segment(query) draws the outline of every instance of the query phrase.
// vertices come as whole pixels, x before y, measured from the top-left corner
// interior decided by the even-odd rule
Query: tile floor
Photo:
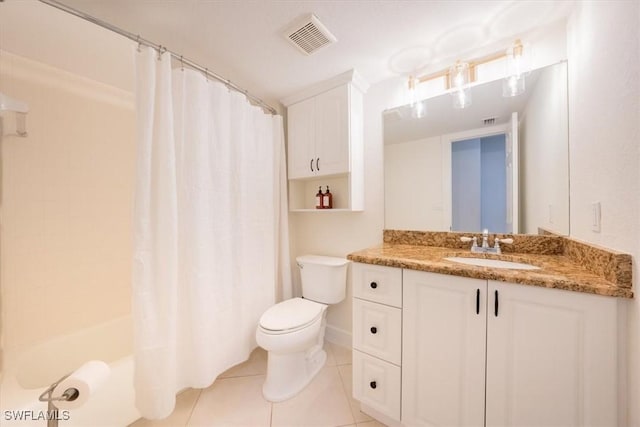
[[[262,395],[261,388],[265,378],[267,357],[266,352],[260,348],[255,349],[248,361],[234,367],[224,373],[207,389],[192,389],[182,392],[178,397],[175,411],[167,418],[160,421],[139,420],[128,427],[190,427],[201,426],[282,427],[314,426],[319,427],[379,427],[384,426],[360,411],[358,402],[352,398],[352,377],[351,350],[331,343],[326,342],[325,347],[328,356],[326,365],[317,375],[309,386],[298,395],[284,402],[272,403],[265,400]]]

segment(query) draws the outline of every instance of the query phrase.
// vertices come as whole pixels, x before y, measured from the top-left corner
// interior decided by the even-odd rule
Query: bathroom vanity
[[[353,393],[365,412],[390,425],[473,426],[520,425],[618,425],[618,298],[631,298],[631,260],[629,256],[586,245],[564,237],[513,235],[514,243],[500,256],[473,254],[459,242],[460,233],[408,233],[385,231],[385,243],[380,246],[348,255],[353,262]],[[525,263],[539,268],[531,270],[483,267],[446,260],[450,257],[496,259]]]

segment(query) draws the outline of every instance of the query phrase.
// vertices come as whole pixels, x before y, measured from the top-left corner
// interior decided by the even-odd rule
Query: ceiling
[[[63,3],[166,47],[228,78],[271,103],[292,94],[307,86],[354,68],[371,84],[468,55],[473,51],[500,41],[512,40],[515,36],[564,18],[569,14],[573,5],[572,1],[482,1],[402,1],[328,0],[324,1],[262,0],[62,0]],[[100,44],[100,37],[108,37],[107,31],[102,29],[95,42],[84,33],[79,38],[78,27],[89,23],[68,25],[77,18],[68,16],[34,0],[8,0],[0,4],[0,25],[0,48],[10,51],[31,51],[55,61],[89,69],[106,55],[111,65],[122,54]],[[337,42],[309,56],[302,54],[283,37],[282,31],[296,18],[312,12],[337,38]],[[96,65],[88,76],[131,91],[130,68],[106,72]],[[63,60],[51,51],[52,46],[65,47]]]

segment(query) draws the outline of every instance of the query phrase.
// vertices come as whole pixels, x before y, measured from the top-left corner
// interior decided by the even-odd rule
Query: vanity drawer
[[[356,350],[353,353],[353,394],[355,399],[381,413],[399,421],[400,419],[401,395],[401,368]]]
[[[401,338],[402,316],[401,309],[381,304],[369,302],[354,297],[353,302],[353,347],[356,349],[392,363],[399,365],[401,364],[401,349],[402,345]]]
[[[353,293],[355,297],[400,308],[402,307],[402,269],[361,263],[353,263]]]

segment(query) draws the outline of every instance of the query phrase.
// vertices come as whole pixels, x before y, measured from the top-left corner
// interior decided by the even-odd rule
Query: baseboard
[[[325,336],[325,340],[338,345],[348,348],[352,348],[352,336],[350,332],[330,325],[326,325]]]

